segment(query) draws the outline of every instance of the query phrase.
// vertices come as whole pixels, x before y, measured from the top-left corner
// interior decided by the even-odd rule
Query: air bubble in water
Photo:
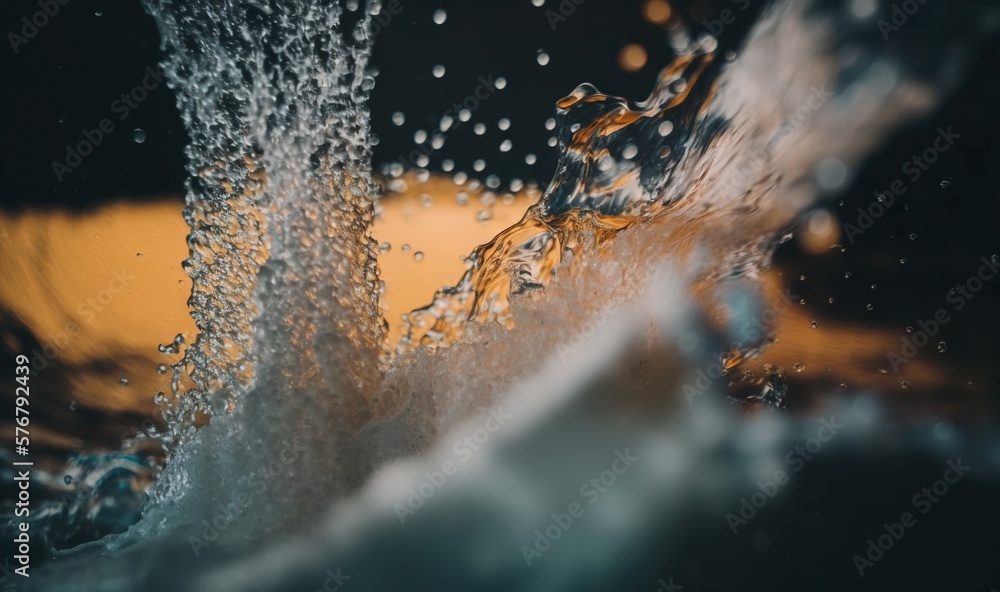
[[[911,233],[909,236],[910,241],[915,240],[918,238],[918,235],[915,233]]]
[[[544,66],[548,64],[550,60],[550,56],[543,51],[539,51],[536,59],[539,65]]]
[[[433,76],[436,78],[441,78],[446,74],[446,70],[444,66],[439,64],[434,66],[432,70]]]
[[[144,143],[146,139],[146,135],[145,131],[140,128],[136,128],[133,132],[133,139],[135,143],[140,144]]]
[[[486,131],[486,125],[482,123],[478,123],[474,126],[473,130],[476,135],[483,135]]]
[[[416,251],[414,254],[414,258],[417,262],[422,261],[424,257],[424,253],[421,251]]]
[[[900,388],[906,389],[910,386],[910,382],[903,380],[900,385],[902,387]]]
[[[390,252],[391,248],[391,244],[387,242],[384,242],[379,245],[378,249],[380,253],[384,254]]]
[[[503,141],[500,146],[500,151],[503,152],[508,152],[512,149],[512,144],[511,140],[508,139]]]
[[[63,480],[66,485],[69,485],[73,483],[73,477],[70,475],[65,475]]]
[[[447,14],[445,10],[438,9],[433,14],[433,20],[436,24],[440,25],[444,23],[447,18]]]
[[[810,327],[814,329],[818,327],[818,323],[817,321],[813,321],[810,323]]]
[[[658,129],[659,134],[664,137],[668,135],[672,132],[674,126],[671,121],[664,121],[659,124]]]
[[[168,370],[168,369],[167,365],[163,364],[161,364],[156,367],[157,372],[161,375],[165,375]]]
[[[868,305],[867,303],[866,309],[870,311],[874,309],[874,305],[869,303]]]
[[[129,382],[129,380],[125,377],[121,377],[119,381],[119,384],[124,387],[128,386]]]
[[[804,371],[805,367],[802,363],[796,363],[793,365],[793,369],[798,373],[800,373]]]
[[[498,128],[504,132],[510,128],[511,122],[509,118],[501,118],[498,123]]]
[[[938,343],[937,348],[939,352],[939,353],[943,353],[947,351],[947,343],[943,341],[942,341]]]
[[[537,159],[535,154],[530,153],[525,156],[525,160],[526,164],[530,165],[534,165],[536,163]]]
[[[405,122],[405,117],[404,113],[398,111],[393,113],[392,118],[392,122],[397,126],[402,126]]]

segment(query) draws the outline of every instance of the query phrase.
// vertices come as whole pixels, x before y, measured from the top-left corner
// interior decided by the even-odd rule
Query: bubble
[[[468,195],[465,191],[461,191],[456,194],[456,201],[459,205],[463,206],[468,205],[469,201]]]
[[[633,144],[629,144],[624,147],[623,153],[623,157],[628,160],[633,159],[638,153],[638,148]]]
[[[546,120],[545,125],[545,129],[550,130],[554,130],[556,125],[556,122],[554,118],[550,118]]]
[[[127,387],[129,383],[129,380],[125,377],[121,377],[119,381],[119,384],[123,387]]]
[[[908,238],[912,241],[917,239],[918,237],[919,236],[915,233],[911,233]]]
[[[445,10],[438,9],[433,14],[433,19],[434,23],[440,25],[444,23],[447,18],[447,14]]]
[[[671,5],[665,0],[647,0],[643,7],[643,14],[647,21],[653,24],[662,25],[668,22],[672,13]]]
[[[458,117],[460,121],[464,122],[468,122],[471,117],[471,111],[468,109],[463,109],[459,111]]]
[[[500,130],[505,131],[510,128],[511,122],[509,118],[503,118],[498,121],[498,126]]]
[[[133,130],[133,139],[135,143],[140,144],[144,143],[146,140],[146,133],[142,128],[137,128]]]
[[[416,144],[422,144],[427,141],[428,136],[427,132],[424,130],[417,130],[414,134],[413,139]]]
[[[397,111],[392,114],[392,122],[397,126],[402,126],[405,122],[405,115],[401,112]]]
[[[818,323],[817,321],[813,321],[809,324],[812,329],[816,329],[818,327]]]
[[[156,367],[158,374],[163,375],[168,371],[168,367],[164,364],[161,364]]]
[[[414,254],[414,259],[419,262],[423,260],[424,258],[424,253],[421,251],[416,251]]]
[[[485,161],[482,159],[478,159],[474,162],[473,167],[475,171],[480,172],[484,170],[486,165]]]
[[[859,19],[867,19],[873,15],[878,7],[876,0],[852,0],[850,6],[850,10],[853,16]]]
[[[63,480],[66,485],[69,485],[73,483],[73,478],[72,476],[67,474],[68,475],[65,475]]]
[[[937,346],[937,349],[939,353],[945,353],[947,350],[947,343],[944,341],[940,341]]]
[[[503,89],[505,88],[507,84],[507,80],[503,77],[497,77],[494,83],[495,88],[499,89]]]
[[[833,299],[835,298],[831,297],[828,299],[828,303],[831,304],[833,304],[835,300]]]
[[[907,389],[910,385],[909,381],[903,380],[900,385],[902,389]]]
[[[411,246],[408,244],[404,244],[401,246],[401,250],[403,253],[407,253],[411,250]]]
[[[847,167],[839,160],[832,158],[827,158],[820,162],[817,168],[817,181],[821,188],[828,190],[834,190],[843,186],[847,179],[848,173]]]
[[[674,127],[673,123],[670,121],[664,121],[659,124],[658,128],[658,132],[661,136],[665,137],[671,133]]]
[[[442,163],[441,167],[444,172],[449,172],[453,170],[455,165],[454,161],[450,159],[445,159]]]
[[[793,365],[793,369],[798,373],[800,373],[804,371],[805,367],[802,363],[796,363]]]
[[[874,309],[874,305],[869,303],[866,307],[868,311],[872,311]]]
[[[477,135],[483,135],[486,131],[486,125],[482,123],[477,123],[474,127],[474,133]]]
[[[143,260],[144,258],[144,254],[141,252],[137,252],[136,254],[136,258],[139,260]]]
[[[432,73],[435,78],[442,78],[446,72],[446,68],[441,64],[433,66]]]
[[[622,48],[619,53],[618,58],[619,67],[626,72],[636,72],[642,69],[646,65],[648,58],[648,54],[644,47],[636,43],[632,43]]]
[[[512,146],[512,141],[508,139],[503,141],[500,146],[500,151],[503,152],[508,152],[511,150]]]
[[[907,326],[905,330],[906,330],[907,333],[912,333],[914,329],[912,326]]]
[[[901,258],[899,261],[900,264],[906,264],[908,260],[907,258]]]
[[[947,188],[951,185],[951,181],[946,179],[947,180],[942,180],[939,185],[942,189],[946,189]]]
[[[421,205],[425,208],[430,208],[433,204],[433,199],[431,195],[425,193],[420,196],[420,201]]]
[[[877,291],[878,287],[877,284],[872,284],[870,288],[872,292],[873,291]]]
[[[480,210],[477,214],[477,220],[481,223],[485,223],[493,218],[493,214],[488,210]]]
[[[800,275],[800,281],[802,281],[806,280],[806,276],[804,275]]]
[[[545,66],[549,63],[550,59],[549,55],[543,51],[539,50],[539,52],[536,59],[539,65]]]
[[[69,405],[69,409],[72,411],[76,411],[78,409],[78,405],[76,401],[70,401]]]
[[[533,6],[538,7],[540,7],[544,5],[545,1],[546,0],[531,0]]]
[[[535,154],[530,153],[525,156],[525,163],[529,165],[533,165],[537,162],[537,158]]]
[[[852,273],[850,272],[846,272],[844,276],[845,279],[850,279],[852,275]]]

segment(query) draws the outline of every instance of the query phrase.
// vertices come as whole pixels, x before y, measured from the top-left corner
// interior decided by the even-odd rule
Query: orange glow
[[[621,68],[628,72],[636,72],[643,68],[646,64],[648,59],[648,55],[645,49],[640,44],[629,44],[620,50],[618,61]]]
[[[669,4],[664,0],[648,0],[643,7],[643,14],[647,21],[653,24],[662,25],[668,22],[672,14],[672,10]]]

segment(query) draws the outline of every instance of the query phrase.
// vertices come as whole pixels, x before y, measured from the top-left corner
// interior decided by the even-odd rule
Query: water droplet
[[[144,258],[144,254],[140,252],[137,252],[136,254],[136,258],[139,260],[143,260]]]
[[[658,132],[660,135],[665,137],[671,133],[674,127],[672,121],[664,121],[659,124],[658,128]]]
[[[492,219],[494,215],[490,211],[486,210],[480,210],[477,214],[477,219],[480,223],[484,223]]]
[[[546,53],[540,50],[536,58],[539,65],[544,66],[548,64],[550,60],[550,56]]]
[[[888,373],[888,372],[889,371],[884,368],[879,368],[878,371],[879,373],[884,375]]]
[[[907,258],[901,258],[899,261],[900,264],[906,264],[908,260]]]
[[[72,411],[76,411],[78,409],[78,405],[76,401],[70,401],[69,405],[69,409]]]
[[[378,246],[379,253],[383,253],[382,254],[390,252],[391,248],[391,244],[387,242],[383,242]]]
[[[907,326],[905,330],[909,333],[912,333],[914,329],[912,326]]]
[[[918,238],[918,235],[915,233],[911,233],[909,236],[910,241],[915,240]]]
[[[503,152],[508,152],[512,149],[512,144],[511,140],[508,139],[503,141],[500,146],[500,151]]]
[[[802,363],[796,363],[793,365],[793,369],[798,373],[800,373],[804,371],[805,367]]]
[[[509,118],[501,118],[498,123],[498,128],[503,131],[505,131],[509,129],[511,125],[511,122]]]
[[[847,279],[851,278],[852,274],[851,272],[846,272],[844,276],[845,279]]]
[[[144,143],[146,140],[146,132],[140,128],[136,128],[133,132],[133,139],[135,143],[140,144]]]
[[[473,164],[473,169],[478,172],[480,172],[484,170],[486,164],[484,160],[482,159],[477,159]]]
[[[413,139],[416,144],[422,144],[427,141],[428,136],[427,132],[424,130],[417,130],[414,134]]]
[[[424,253],[421,251],[416,251],[414,254],[414,259],[417,261],[422,261],[424,257]]]
[[[506,79],[503,77],[497,77],[494,83],[495,88],[499,89],[503,89],[506,87],[507,83]]]
[[[123,387],[124,387],[128,386],[129,382],[129,380],[125,377],[121,377],[119,381],[119,384]]]
[[[433,66],[432,73],[435,78],[441,78],[445,75],[446,71],[445,67],[441,64]]]
[[[950,180],[946,179],[947,180],[942,180],[939,185],[942,189],[946,189],[950,186],[951,182]]]
[[[870,311],[874,309],[874,305],[869,303],[868,305],[867,303],[866,309]]]
[[[907,389],[910,385],[910,383],[909,382],[904,380],[905,381],[902,381],[900,386],[904,389]]]
[[[73,483],[73,478],[72,476],[67,474],[68,475],[65,475],[63,480],[66,485],[69,485]]]
[[[939,352],[939,353],[943,353],[947,351],[947,343],[943,341],[941,341],[940,343],[939,341],[937,348]]]
[[[401,250],[403,253],[407,253],[411,250],[411,246],[408,244],[404,244],[401,246]]]
[[[877,284],[872,284],[871,286],[871,290],[873,291],[877,291],[878,287]]]
[[[157,372],[161,375],[165,375],[168,370],[168,368],[165,364],[161,364],[156,367]]]
[[[405,122],[405,115],[401,112],[398,111],[393,113],[392,118],[392,122],[397,126],[402,126]]]
[[[813,321],[810,323],[810,327],[814,329],[818,327],[818,323],[817,321]]]
[[[800,275],[800,281],[804,281],[806,278],[806,276],[804,275]]]
[[[525,156],[525,160],[526,164],[530,165],[534,165],[536,163],[537,159],[536,155],[530,153]]]
[[[438,9],[433,14],[433,19],[434,23],[440,25],[444,23],[447,18],[447,14],[445,10]]]
[[[556,123],[555,119],[553,118],[548,118],[545,123],[545,127],[547,130],[551,130],[555,129]]]

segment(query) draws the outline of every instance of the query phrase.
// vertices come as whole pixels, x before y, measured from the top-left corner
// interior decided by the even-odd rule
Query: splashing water
[[[365,542],[392,506],[384,494],[413,468],[391,463],[433,451],[442,435],[506,401],[530,420],[547,421],[559,406],[594,405],[591,385],[639,343],[643,379],[677,391],[686,363],[704,358],[711,342],[727,341],[727,290],[750,288],[794,218],[843,184],[845,175],[899,123],[935,106],[940,96],[877,52],[860,49],[846,62],[834,52],[852,32],[809,3],[775,3],[760,19],[739,56],[719,56],[710,36],[689,45],[663,73],[649,98],[636,104],[583,85],[557,104],[558,168],[542,199],[516,224],[473,252],[470,269],[455,287],[439,291],[429,306],[410,314],[408,330],[395,355],[390,355],[378,302],[377,245],[369,234],[380,189],[372,177],[369,120],[371,21],[381,4],[371,0],[360,15],[335,3],[231,2],[144,0],[159,27],[168,57],[165,68],[189,133],[187,219],[191,257],[184,264],[195,285],[189,303],[200,334],[173,366],[173,395],[161,405],[170,430],[162,437],[169,455],[141,519],[125,534],[101,543],[119,552],[149,539],[226,559],[265,549],[306,530],[334,508],[321,543],[347,557],[365,557]],[[624,310],[610,345],[574,360],[556,379],[545,361],[588,321],[618,306]],[[770,376],[742,380],[764,404],[781,407],[786,387],[779,371]],[[766,346],[766,335],[734,339],[723,365],[728,371]],[[703,345],[693,350],[671,346],[670,337],[699,336]],[[532,449],[505,435],[510,450]],[[153,578],[154,571],[134,575],[135,583]],[[530,422],[518,432],[538,437]]]

